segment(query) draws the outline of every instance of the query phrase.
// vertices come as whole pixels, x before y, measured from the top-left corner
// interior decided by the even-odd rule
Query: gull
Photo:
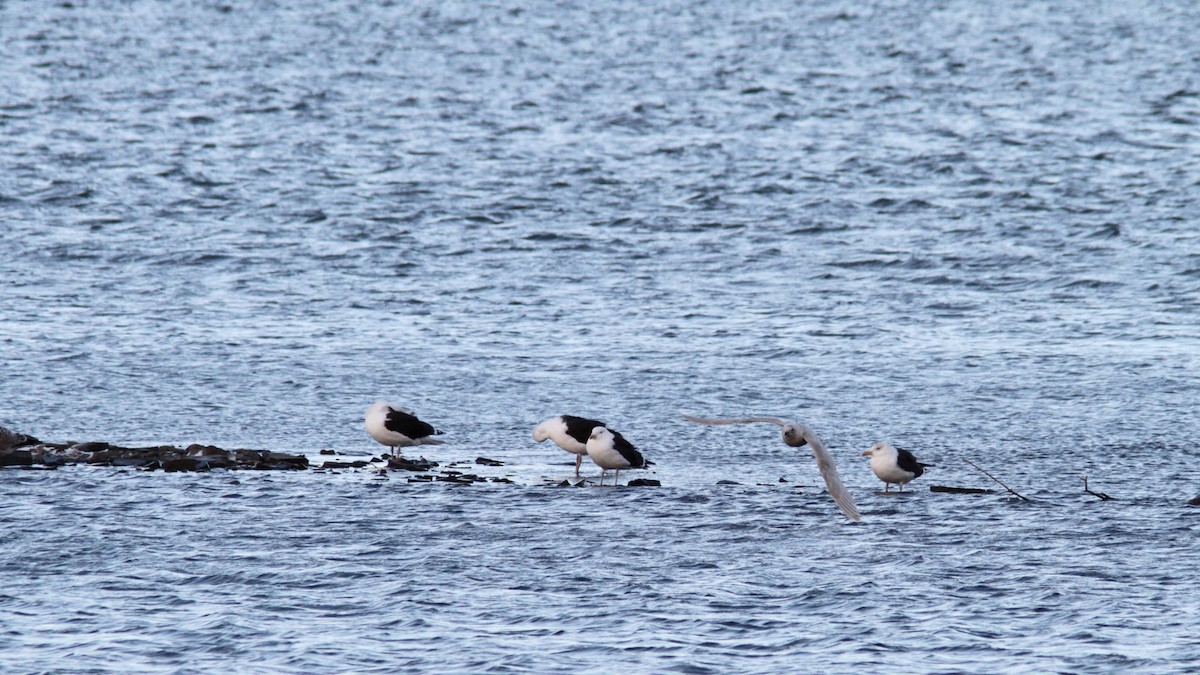
[[[933,466],[919,462],[911,452],[897,448],[886,442],[877,442],[861,454],[871,457],[870,466],[875,475],[881,480],[885,482],[885,492],[890,491],[890,484],[895,483],[899,485],[899,491],[903,492],[903,485],[922,475],[925,468]]]
[[[797,422],[791,422],[771,417],[753,417],[730,419],[711,419],[684,415],[685,419],[697,423],[711,425],[720,425],[744,423],[771,423],[782,427],[782,437],[784,442],[791,447],[801,447],[807,444],[812,449],[819,470],[826,484],[829,493],[842,512],[853,521],[858,522],[861,518],[852,497],[839,478],[834,460],[817,434],[804,424]]]
[[[548,439],[552,440],[560,448],[576,456],[575,467],[575,476],[578,477],[583,456],[588,455],[587,444],[593,428],[606,426],[603,422],[591,419],[570,415],[560,415],[544,421],[536,426],[533,431],[533,440],[540,443]]]
[[[614,486],[619,479],[619,471],[623,469],[636,468],[645,468],[652,463],[645,460],[632,444],[619,433],[602,426],[597,426],[591,430],[586,446],[587,452],[594,463],[602,469],[600,484],[603,485],[605,473],[610,469],[616,469]]]
[[[444,441],[431,437],[445,433],[416,417],[413,411],[396,405],[380,401],[373,404],[366,410],[365,421],[366,431],[378,442],[391,448],[393,456],[398,454],[397,448],[427,444],[442,444]]]

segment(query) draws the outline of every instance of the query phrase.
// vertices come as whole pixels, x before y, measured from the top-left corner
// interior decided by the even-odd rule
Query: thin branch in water
[[[930,491],[933,492],[959,494],[978,494],[993,493],[995,490],[980,488],[971,488],[937,485],[930,485]]]
[[[1012,494],[1027,502],[1031,500],[1017,492],[989,473],[968,459],[963,460],[979,471],[999,484]]]
[[[1104,493],[1095,492],[1089,489],[1088,484],[1088,479],[1085,475],[1083,478],[1084,488],[1085,492],[1094,496],[1104,501],[1115,499],[1110,496]]]

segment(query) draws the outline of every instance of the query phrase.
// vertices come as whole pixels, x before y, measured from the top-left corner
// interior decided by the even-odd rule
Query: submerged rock
[[[661,482],[656,479],[650,479],[638,478],[628,482],[627,486],[633,487],[640,486],[650,486],[654,487],[661,486]]]
[[[11,449],[38,444],[39,442],[36,438],[9,430],[6,427],[0,426],[0,451],[5,451]]]
[[[390,457],[387,461],[388,468],[418,472],[427,471],[439,466],[436,462],[432,462],[423,458],[412,460],[407,459],[403,457],[395,456],[397,457]]]
[[[282,470],[308,469],[308,460],[305,456],[252,450],[225,450],[215,446],[195,444],[182,448],[171,446],[123,447],[104,442],[95,441],[80,443],[38,443],[28,449],[0,448],[0,466],[43,466],[52,468],[68,464],[88,464],[102,466],[130,467],[148,470],[162,469],[169,472],[188,471],[206,471],[220,468],[233,469]]]
[[[1197,495],[1197,496],[1192,499],[1187,503],[1190,505],[1200,505],[1200,494]]]
[[[30,466],[34,464],[32,452],[27,450],[10,450],[0,451],[0,466]]]
[[[356,460],[354,461],[326,461],[318,468],[325,469],[337,469],[362,468],[370,465],[370,462],[363,460]]]

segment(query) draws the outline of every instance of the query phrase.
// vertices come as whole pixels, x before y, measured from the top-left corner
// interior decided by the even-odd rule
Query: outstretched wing
[[[820,472],[825,482],[829,493],[843,513],[853,521],[858,522],[861,518],[852,497],[841,481],[832,456],[817,439],[814,443],[811,439],[805,439],[811,446]],[[753,417],[729,419],[717,419],[701,418],[688,415],[684,415],[685,419],[702,424],[715,425],[764,422],[786,427],[789,422],[771,417]]]
[[[841,481],[832,455],[820,443],[810,443],[820,472],[826,484],[828,492],[842,512],[853,521],[858,522],[861,518],[853,499],[849,492]]]
[[[768,417],[754,417],[727,419],[720,419],[702,418],[689,415],[683,415],[684,419],[701,424],[712,425],[722,425],[744,423],[770,423],[782,426],[786,426],[787,422],[778,418]]]

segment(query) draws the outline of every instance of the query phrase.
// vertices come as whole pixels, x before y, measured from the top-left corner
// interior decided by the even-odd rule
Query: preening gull
[[[861,454],[871,457],[870,466],[875,475],[881,480],[885,482],[885,492],[890,491],[890,484],[895,483],[899,485],[899,491],[903,492],[903,485],[922,475],[926,467],[933,467],[931,465],[920,463],[911,452],[903,449],[897,448],[886,442],[877,442]]]
[[[587,452],[592,461],[602,469],[600,484],[603,485],[605,475],[607,470],[616,469],[614,484],[619,480],[619,473],[621,469],[638,468],[645,468],[651,463],[645,460],[632,444],[619,433],[602,426],[596,426],[591,432],[586,445]]]
[[[852,497],[839,478],[834,460],[819,437],[807,426],[798,422],[791,422],[771,417],[754,417],[730,419],[710,419],[684,415],[685,419],[702,424],[715,425],[746,423],[772,423],[782,427],[782,437],[785,443],[792,447],[801,447],[807,444],[811,447],[820,472],[826,484],[829,493],[837,505],[846,516],[857,523],[861,518]]]
[[[367,409],[365,417],[365,429],[376,441],[391,448],[393,454],[398,454],[396,448],[427,444],[442,444],[444,441],[431,437],[445,433],[416,417],[414,412],[394,404],[383,402],[376,402]]]
[[[593,429],[606,426],[605,422],[571,415],[560,415],[543,421],[533,429],[533,440],[540,443],[548,439],[553,441],[559,448],[576,455],[575,468],[575,476],[579,477],[582,458],[588,454],[587,443]]]

